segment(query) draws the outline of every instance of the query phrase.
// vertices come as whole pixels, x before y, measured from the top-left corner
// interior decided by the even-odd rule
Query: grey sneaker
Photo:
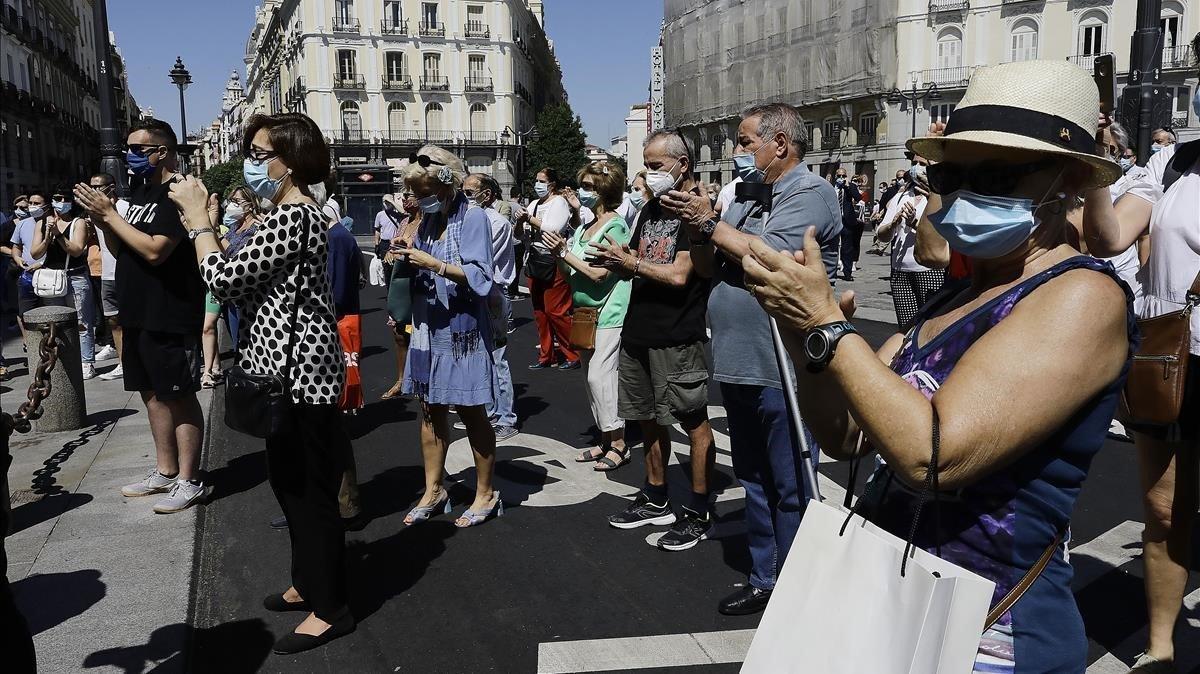
[[[123,376],[123,366],[119,364],[114,368],[106,373],[99,375],[99,379],[106,381],[110,381],[122,378]]]
[[[493,425],[494,432],[495,432],[497,441],[503,441],[511,438],[519,434],[519,430],[511,426]]]
[[[203,483],[196,483],[186,480],[176,480],[168,496],[157,503],[153,506],[154,512],[161,514],[175,513],[186,509],[201,501],[205,495],[206,491]]]
[[[1173,661],[1161,661],[1154,658],[1143,652],[1138,657],[1131,669],[1129,670],[1131,674],[1174,674],[1177,670]]]
[[[146,496],[158,493],[164,493],[170,490],[172,485],[176,483],[176,478],[167,477],[158,472],[156,468],[150,470],[147,474],[141,481],[122,487],[120,492],[127,497],[137,497]]]

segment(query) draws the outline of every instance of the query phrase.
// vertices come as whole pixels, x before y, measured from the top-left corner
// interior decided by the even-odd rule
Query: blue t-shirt
[[[708,321],[712,333],[713,379],[725,383],[781,388],[779,371],[766,313],[754,297],[745,288],[740,260],[731,260],[718,252],[716,256],[712,290],[708,302]],[[832,280],[837,261],[839,235],[842,229],[841,212],[834,187],[801,164],[781,176],[772,186],[772,210],[768,218],[759,202],[740,197],[722,214],[722,220],[747,234],[759,236],[765,244],[777,250],[802,250],[805,230],[814,225],[828,275]]]
[[[359,282],[361,274],[361,253],[355,238],[345,227],[335,226],[328,230],[329,253],[327,270],[331,293],[337,318],[360,313]]]

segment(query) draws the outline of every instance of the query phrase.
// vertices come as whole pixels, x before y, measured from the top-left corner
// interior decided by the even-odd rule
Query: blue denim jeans
[[[722,396],[727,415],[734,471],[745,492],[745,515],[752,566],[749,581],[753,587],[773,590],[777,575],[794,541],[807,499],[798,467],[800,453],[795,441],[785,399],[781,389],[749,385],[721,383]],[[816,465],[816,446],[810,441]]]
[[[83,328],[79,336],[82,364],[94,364],[95,358],[95,306],[91,286],[91,281],[86,267],[68,273],[68,277],[70,289],[68,296],[70,306],[76,309],[79,323]]]
[[[506,358],[507,340],[507,317],[511,312],[511,304],[505,293],[493,293],[489,303],[492,320],[492,329],[499,332],[494,335],[493,344],[497,345],[491,352],[493,364],[493,401],[485,407],[493,424],[500,426],[516,426],[517,420],[514,410],[514,392],[509,365]]]

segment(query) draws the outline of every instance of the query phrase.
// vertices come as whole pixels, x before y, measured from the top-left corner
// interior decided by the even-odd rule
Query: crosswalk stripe
[[[538,651],[538,674],[557,674],[670,667],[695,666],[740,662],[744,659],[754,635],[754,629],[714,632],[675,634],[636,637],[540,643]]]

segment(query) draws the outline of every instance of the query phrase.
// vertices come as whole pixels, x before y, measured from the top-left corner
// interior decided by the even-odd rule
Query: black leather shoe
[[[355,620],[347,608],[342,614],[331,623],[329,628],[319,636],[314,636],[292,632],[280,638],[274,645],[273,652],[280,655],[286,655],[298,653],[320,647],[338,638],[351,633],[355,630],[356,624]]]
[[[772,592],[748,585],[741,588],[721,601],[718,609],[721,614],[728,615],[748,615],[760,612],[765,609]]]
[[[275,612],[302,611],[310,613],[311,609],[307,601],[303,600],[296,602],[289,602],[283,598],[282,594],[272,594],[265,597],[262,603],[265,609]]]

